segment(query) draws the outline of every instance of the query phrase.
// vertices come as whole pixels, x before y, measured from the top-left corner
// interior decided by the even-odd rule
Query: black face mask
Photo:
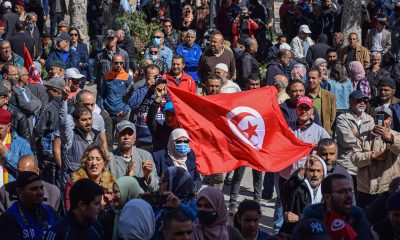
[[[218,212],[214,211],[208,211],[200,210],[196,212],[200,223],[205,225],[209,225],[213,223],[217,220],[218,216]]]

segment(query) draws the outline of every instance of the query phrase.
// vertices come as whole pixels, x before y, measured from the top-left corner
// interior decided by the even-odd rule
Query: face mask
[[[160,7],[160,4],[158,3],[153,6],[157,9]]]
[[[150,60],[155,61],[159,58],[158,57],[157,55],[150,55]]]
[[[214,211],[209,212],[211,211],[198,210],[197,213],[198,218],[200,223],[205,225],[209,225],[213,223],[217,220],[218,216],[218,212]]]
[[[31,23],[29,24],[28,24],[27,28],[29,29],[27,30],[31,30],[34,29],[35,25],[36,24]]]
[[[60,77],[58,78],[62,77],[57,73],[56,73],[52,76],[55,77]]]
[[[235,54],[237,54],[241,52],[241,49],[239,48],[234,48],[233,50]]]
[[[176,151],[181,154],[185,155],[189,153],[191,149],[190,148],[189,144],[187,143],[179,143],[175,144]]]
[[[153,38],[152,40],[152,44],[156,46],[159,46],[161,42],[161,39],[159,38]]]

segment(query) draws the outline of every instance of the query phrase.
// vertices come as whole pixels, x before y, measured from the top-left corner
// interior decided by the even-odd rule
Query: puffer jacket
[[[366,140],[368,136],[368,132],[372,130],[375,126],[373,117],[365,113],[362,114],[361,119],[361,123],[358,127],[355,117],[350,111],[346,111],[348,112],[343,113],[337,117],[337,121],[336,132],[338,147],[338,162],[347,169],[348,173],[352,175],[357,175],[357,167],[353,165],[353,164],[350,158],[354,152],[353,149],[357,147],[358,141],[362,142]]]
[[[392,179],[399,176],[400,170],[400,133],[390,130],[394,138],[393,144],[389,144],[383,141],[381,137],[373,134],[371,130],[366,133],[366,138],[358,140],[351,156],[351,161],[358,168],[357,177],[357,190],[364,193],[371,194],[379,194],[388,191],[389,185]],[[379,152],[382,151],[387,151],[386,155],[384,160],[379,160],[371,161],[371,156],[372,152]]]
[[[104,79],[101,93],[102,103],[104,104],[100,105],[101,110],[106,110],[111,116],[115,116],[121,111],[128,114],[130,110],[130,107],[122,101],[122,99],[126,91],[131,84],[133,80],[132,76],[131,76],[122,68],[120,72],[112,71],[108,72],[104,75]]]

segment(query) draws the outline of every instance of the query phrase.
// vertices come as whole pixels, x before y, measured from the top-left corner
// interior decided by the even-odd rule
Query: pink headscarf
[[[349,75],[352,80],[353,81],[357,81],[363,78],[365,78],[365,71],[362,64],[360,62],[356,61],[352,61],[349,65],[348,70]]]
[[[218,212],[218,216],[216,221],[210,225],[205,226],[198,223],[194,226],[194,230],[193,235],[195,240],[229,240],[229,235],[227,227],[228,221],[228,213],[227,208],[225,204],[224,197],[222,191],[217,188],[213,187],[207,187],[203,189],[198,193],[198,199],[204,198],[208,200],[214,209],[214,210]]]

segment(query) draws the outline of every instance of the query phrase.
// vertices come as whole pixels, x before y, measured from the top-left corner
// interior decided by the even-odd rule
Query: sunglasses
[[[177,140],[175,141],[177,144],[182,143],[189,143],[189,140]]]
[[[149,51],[151,55],[152,54],[158,54],[158,51]]]
[[[123,62],[114,62],[115,65],[120,64],[118,65],[123,65],[125,63]]]
[[[70,34],[70,36],[78,36],[78,34]]]
[[[369,101],[366,99],[356,99],[356,103],[361,103],[362,102],[366,103]]]
[[[164,25],[164,27],[168,28],[172,27],[172,25]]]
[[[154,38],[155,38],[159,39],[163,37],[159,36],[154,36]]]

